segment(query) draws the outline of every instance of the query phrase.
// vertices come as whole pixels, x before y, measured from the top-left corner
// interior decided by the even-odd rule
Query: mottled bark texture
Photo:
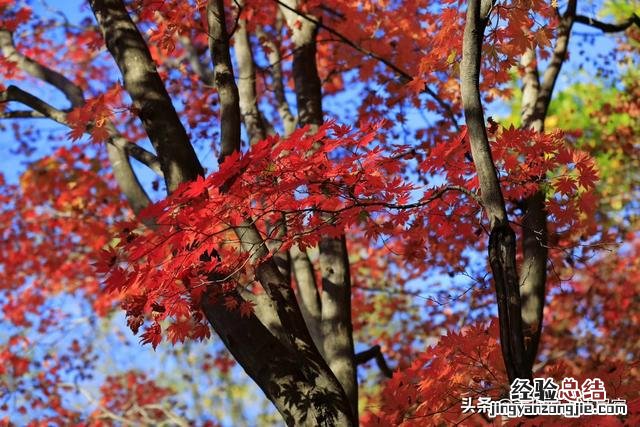
[[[351,322],[349,265],[345,238],[323,238],[320,247],[320,267],[322,271],[322,294],[313,278],[313,267],[306,253],[299,250],[293,263],[299,288],[297,296],[288,278],[283,275],[274,258],[269,258],[267,245],[251,219],[234,229],[243,249],[261,261],[256,270],[256,278],[264,290],[260,298],[253,298],[241,290],[236,291],[236,298],[248,298],[257,305],[255,314],[245,318],[221,307],[221,298],[211,289],[203,305],[203,310],[212,326],[239,363],[272,401],[288,425],[357,425],[357,386]],[[92,7],[111,53],[122,73],[125,87],[158,154],[157,158],[169,191],[201,174],[202,170],[149,53],[145,42],[127,13],[122,0],[90,0]],[[241,91],[236,84],[230,54],[223,0],[209,0],[206,9],[209,28],[209,47],[214,67],[213,82],[219,95],[221,134],[219,162],[240,148],[240,128],[243,117],[252,143],[271,132],[260,113],[255,90],[255,76],[249,36],[242,22],[238,28],[236,53],[241,75]],[[293,10],[283,13],[293,33],[294,51],[293,70],[300,125],[310,125],[314,128],[322,123],[321,87],[315,59],[317,26],[296,12],[297,3],[289,2]],[[286,133],[292,130],[293,121],[285,97],[280,65],[271,69]],[[124,164],[123,159],[113,155],[115,164]],[[225,185],[222,191],[227,191],[231,185]],[[302,310],[297,300],[304,302]]]
[[[325,236],[321,238],[319,249],[319,263],[322,280],[321,305],[321,326],[323,355],[342,386],[350,401],[354,418],[358,413],[358,390],[356,366],[354,355],[353,330],[351,319],[351,293],[350,268],[345,235],[338,237]],[[323,123],[321,84],[316,64],[316,38],[318,27],[315,19],[308,19],[304,14],[296,12],[298,5],[295,0],[281,1],[281,11],[292,33],[292,39],[294,46],[293,73],[298,113],[298,126],[309,125],[312,131]]]
[[[288,425],[355,425],[349,402],[340,384],[313,342],[290,282],[281,272],[274,258],[267,257],[269,251],[263,238],[251,220],[247,220],[234,230],[244,250],[252,255],[254,260],[262,259],[256,270],[256,276],[269,299],[255,299],[262,305],[255,312],[261,314],[263,322],[255,315],[243,320],[238,313],[229,314],[219,303],[205,303],[204,308],[208,319],[236,359],[274,404]],[[210,0],[207,6],[210,40],[210,49],[215,71],[214,80],[220,98],[222,131],[220,163],[228,155],[240,149],[241,103],[234,77],[229,51],[224,8],[222,0]],[[249,118],[249,130],[255,139],[261,136],[265,128]],[[274,335],[262,322],[276,324],[283,333]],[[247,105],[259,115],[256,99],[246,99]],[[245,97],[255,98],[255,86],[252,93],[244,92]],[[248,64],[241,61],[245,71]]]
[[[133,105],[158,156],[168,190],[173,191],[180,183],[192,180],[204,172],[198,160],[185,130],[178,116],[149,52],[145,41],[130,17],[122,0],[90,0],[89,2],[102,32],[106,45],[122,74],[125,88],[133,100]]]
[[[240,123],[241,118],[240,114],[239,97],[238,89],[235,81],[228,44],[228,37],[222,0],[208,2],[207,9],[207,20],[209,24],[209,48],[213,62],[214,76],[214,84],[218,93],[220,109],[221,136],[219,162],[221,163],[227,156],[240,149],[241,136]]]

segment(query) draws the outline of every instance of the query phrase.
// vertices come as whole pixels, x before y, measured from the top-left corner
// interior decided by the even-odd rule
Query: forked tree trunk
[[[490,11],[493,4],[492,0],[469,0],[464,33],[461,69],[461,93],[470,142],[471,152],[478,176],[483,204],[490,222],[490,233],[488,253],[489,262],[493,275],[497,299],[502,353],[510,383],[517,378],[532,378],[531,370],[527,367],[523,335],[519,283],[516,262],[516,236],[509,223],[505,203],[492,156],[487,136],[479,88],[482,47],[485,29]]]
[[[205,298],[201,307],[213,328],[242,367],[273,403],[288,425],[303,426],[351,426],[356,424],[351,405],[341,385],[315,346],[306,326],[289,281],[285,279],[271,258],[258,264],[256,275],[268,298],[259,299],[265,303],[256,312],[264,313],[282,329],[277,334],[265,326],[255,314],[245,318],[237,312],[230,312],[223,307],[219,298]],[[169,192],[180,184],[202,175],[203,171],[157,71],[144,40],[129,16],[122,0],[89,0],[109,49],[123,75],[125,88],[129,93],[158,156]],[[240,113],[238,92],[232,69],[222,0],[210,0],[207,7],[207,18],[210,29],[210,48],[214,65],[214,80],[220,99],[222,134],[220,161],[240,148]],[[252,221],[248,220],[235,230],[244,249],[254,253],[256,259],[266,256],[266,245]]]

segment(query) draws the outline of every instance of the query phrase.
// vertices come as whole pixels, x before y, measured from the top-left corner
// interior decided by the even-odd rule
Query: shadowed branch
[[[394,374],[387,364],[384,356],[379,345],[375,345],[369,349],[358,353],[355,356],[355,360],[357,365],[365,364],[374,358],[380,370],[387,378],[391,378]]]

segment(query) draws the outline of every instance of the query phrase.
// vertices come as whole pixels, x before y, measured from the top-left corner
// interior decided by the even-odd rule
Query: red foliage
[[[86,416],[68,408],[60,397],[71,391],[65,373],[92,371],[91,342],[71,338],[65,351],[29,353],[31,333],[45,334],[69,324],[67,317],[47,304],[66,295],[88,303],[96,317],[106,318],[119,305],[132,332],[155,350],[163,339],[175,344],[210,338],[211,330],[200,308],[205,297],[246,318],[254,314],[254,305],[232,293],[238,283],[253,291],[257,265],[275,253],[294,246],[314,251],[322,237],[347,234],[352,276],[352,310],[354,333],[359,343],[378,344],[396,371],[392,379],[361,391],[367,408],[360,420],[366,425],[488,424],[484,418],[461,414],[459,406],[462,395],[499,397],[507,391],[495,317],[495,302],[486,260],[487,230],[466,128],[462,125],[459,80],[466,1],[307,1],[299,7],[326,25],[318,33],[317,64],[330,119],[316,131],[302,127],[286,137],[273,135],[228,157],[220,167],[158,200],[159,180],[151,184],[153,202],[135,219],[117,188],[106,153],[112,123],[125,140],[147,147],[146,135],[104,47],[101,33],[89,15],[74,25],[39,15],[45,12],[18,2],[0,0],[0,28],[14,33],[16,49],[34,61],[61,72],[85,93],[86,103],[66,112],[67,130],[42,136],[46,130],[16,119],[2,134],[14,135],[16,156],[29,162],[19,177],[0,178],[0,306],[9,331],[0,348],[0,396],[21,395],[22,402],[13,413],[50,409],[39,421],[69,425]],[[519,239],[522,233],[522,200],[543,185],[549,222],[549,291],[540,356],[534,375],[547,377],[602,378],[611,394],[629,400],[628,426],[640,423],[638,324],[637,298],[640,275],[637,206],[630,202],[618,223],[604,221],[596,149],[576,148],[576,135],[557,130],[541,133],[488,119],[488,135],[507,210]],[[197,66],[209,63],[205,1],[136,0],[127,3],[197,151],[214,158],[218,143],[219,95]],[[549,57],[558,33],[558,15],[548,0],[495,1],[483,48],[481,92],[484,105],[512,100],[514,80],[522,75],[521,56],[533,48],[541,61]],[[256,67],[256,90],[266,117],[278,131],[283,128],[272,65],[264,59],[274,49],[279,52],[287,95],[292,88],[292,28],[281,28],[276,1],[246,0],[240,10],[226,0],[230,33],[241,19],[246,20]],[[104,411],[136,417],[134,407],[148,407],[146,415],[159,422],[166,416],[154,405],[174,393],[135,371],[109,376],[101,387],[100,409],[90,416],[91,425],[107,425]],[[638,84],[614,105],[607,104],[595,119],[604,127],[612,114],[627,114],[630,119],[602,139],[632,161],[637,155]],[[40,94],[39,77],[3,54],[0,60],[3,80]],[[271,251],[264,257],[255,257],[253,247],[239,245],[237,232],[249,218],[261,233]],[[228,373],[234,361],[218,354],[202,367]],[[626,52],[637,50],[638,29],[630,29],[620,47]],[[595,252],[600,246],[614,242],[626,242],[611,254]],[[286,233],[277,236],[270,226],[285,217]],[[619,425],[622,420],[602,417],[593,423]],[[3,103],[0,113],[21,112]]]

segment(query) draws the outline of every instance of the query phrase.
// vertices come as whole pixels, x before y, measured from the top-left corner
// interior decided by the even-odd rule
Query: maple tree
[[[596,422],[632,425],[640,420],[637,278],[638,274],[637,171],[640,104],[637,66],[640,28],[637,5],[611,0],[599,6],[608,14],[601,21],[587,3],[534,0],[407,1],[195,0],[90,0],[74,13],[25,1],[0,0],[0,118],[15,162],[26,161],[15,177],[1,176],[0,302],[7,327],[0,353],[1,395],[20,397],[20,406],[1,409],[32,423],[218,424],[199,412],[192,421],[170,402],[175,392],[137,369],[106,376],[96,398],[79,385],[98,365],[92,334],[62,341],[55,351],[28,352],[46,335],[71,326],[66,297],[91,314],[93,329],[121,309],[131,332],[160,353],[183,343],[220,340],[235,362],[211,343],[201,374],[226,375],[236,362],[290,425],[417,425],[451,423],[488,424],[480,415],[460,413],[462,395],[502,397],[515,378],[550,377],[601,378],[611,393],[630,402],[627,418],[606,417]],[[564,66],[595,60],[570,41],[610,33],[606,58],[587,68],[603,80],[556,86]],[[88,413],[67,403],[71,394],[84,394],[93,407]],[[511,118],[484,114],[513,107]],[[578,25],[591,31],[583,36],[574,34]]]

